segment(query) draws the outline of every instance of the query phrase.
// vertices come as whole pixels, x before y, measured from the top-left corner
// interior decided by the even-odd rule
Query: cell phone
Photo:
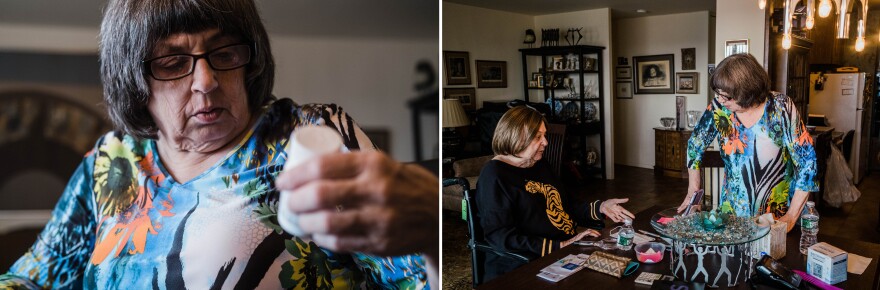
[[[700,190],[695,191],[694,195],[693,195],[691,200],[688,205],[684,211],[682,215],[686,216],[692,213],[692,208],[695,206],[700,205],[704,196],[704,190],[702,189],[698,189]]]
[[[774,288],[791,289],[798,289],[803,278],[789,269],[768,255],[764,255],[755,266],[757,275],[761,277],[761,281],[769,286],[773,286]]]

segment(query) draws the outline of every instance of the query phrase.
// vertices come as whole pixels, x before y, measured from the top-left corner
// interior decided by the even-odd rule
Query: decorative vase
[[[588,101],[585,105],[585,109],[584,116],[586,122],[591,122],[595,120],[596,120],[597,112],[598,111],[596,107],[593,103],[589,102]]]

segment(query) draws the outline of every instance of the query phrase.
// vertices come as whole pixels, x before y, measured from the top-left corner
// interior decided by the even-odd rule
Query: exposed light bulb
[[[758,1],[759,9],[765,9],[766,5],[766,0],[760,0]]]
[[[819,9],[818,13],[820,17],[826,17],[831,14],[830,13],[832,8],[831,5],[830,0],[821,0],[820,4],[819,5]]]
[[[812,29],[814,26],[814,18],[812,17],[808,17],[806,20],[806,29]]]
[[[865,44],[865,38],[863,37],[859,37],[856,39],[855,46],[855,50],[858,52],[860,52],[864,50]]]
[[[782,40],[782,48],[787,50],[788,49],[791,47],[791,41],[792,43],[791,35],[789,34],[784,34]]]

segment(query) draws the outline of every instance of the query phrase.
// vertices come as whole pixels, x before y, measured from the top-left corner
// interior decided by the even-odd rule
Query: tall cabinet
[[[599,177],[606,180],[605,160],[606,162],[605,131],[606,114],[603,109],[605,100],[604,91],[604,82],[602,72],[603,62],[602,53],[605,47],[582,45],[519,49],[522,55],[524,101],[538,101],[547,103],[551,109],[550,122],[566,124],[566,135],[564,164],[572,164],[576,170],[575,174],[585,177]]]

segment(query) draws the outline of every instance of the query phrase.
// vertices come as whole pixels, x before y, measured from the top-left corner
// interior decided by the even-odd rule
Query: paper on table
[[[670,222],[676,218],[664,217],[660,217],[657,222],[661,224],[665,225],[669,222]]]
[[[557,282],[584,268],[584,263],[589,256],[586,254],[579,254],[577,255],[569,255],[562,259],[542,269],[540,273],[535,276],[554,282]]]
[[[872,258],[863,257],[852,253],[848,253],[847,268],[847,272],[859,275],[863,273],[870,264],[872,260]]]

